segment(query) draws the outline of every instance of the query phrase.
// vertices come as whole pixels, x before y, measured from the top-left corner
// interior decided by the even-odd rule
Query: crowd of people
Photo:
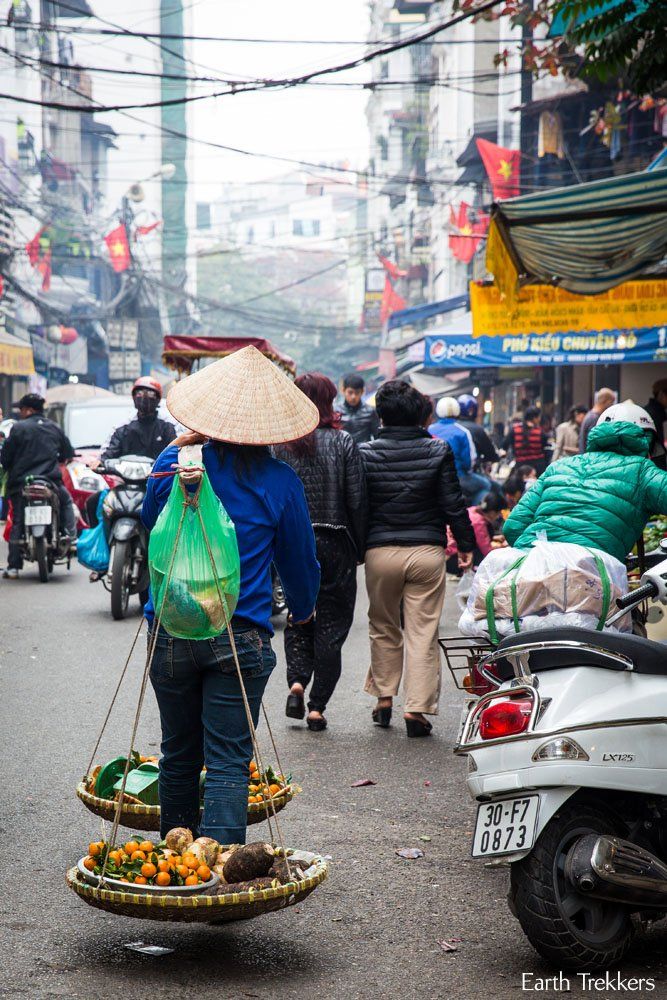
[[[253,348],[246,348],[177,383],[177,417],[190,431],[175,438],[175,428],[157,417],[160,387],[143,378],[134,388],[137,417],[116,432],[109,448],[116,455],[144,440],[158,453],[141,516],[150,531],[168,499],[182,446],[202,445],[202,466],[235,527],[240,560],[240,593],[230,629],[211,641],[171,637],[159,623],[150,675],[163,725],[160,794],[164,829],[184,825],[224,842],[241,842],[245,831],[247,766],[252,750],[243,699],[257,724],[263,691],[276,662],[273,650],[271,566],[280,576],[289,609],[284,635],[288,691],[286,717],[303,720],[314,733],[327,727],[326,712],[341,675],[343,647],[354,619],[358,567],[363,563],[368,601],[370,656],[364,688],[374,701],[368,721],[383,729],[391,725],[394,702],[402,686],[406,736],[428,737],[438,708],[441,670],[438,637],[448,571],[459,575],[477,565],[496,546],[529,547],[538,536],[592,545],[622,560],[652,514],[667,514],[667,474],[664,469],[664,423],[667,416],[667,381],[657,382],[648,408],[618,402],[611,390],[599,389],[591,410],[576,405],[552,439],[539,407],[528,403],[493,442],[477,419],[477,400],[469,395],[432,401],[403,379],[388,380],[377,389],[373,408],[364,399],[364,383],[357,373],[344,377],[340,405],[336,385],[324,375],[311,371],[291,382]],[[59,464],[73,452],[62,432],[43,415],[44,400],[31,394],[19,401],[19,420],[6,437],[0,455],[15,516],[6,579],[15,578],[21,483],[28,473],[49,476],[60,490]],[[204,763],[208,772],[203,822],[198,820],[199,774]],[[244,678],[244,694],[233,670],[236,655]],[[151,600],[144,610],[152,631],[156,628]],[[499,476],[498,460],[513,462],[506,477]],[[271,421],[258,418],[271,398]]]

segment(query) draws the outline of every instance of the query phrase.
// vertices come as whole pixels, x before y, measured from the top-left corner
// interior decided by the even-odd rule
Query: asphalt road
[[[486,868],[469,857],[474,809],[465,790],[466,763],[451,754],[462,697],[444,677],[441,714],[429,740],[407,740],[400,720],[386,732],[370,725],[370,699],[361,692],[368,657],[365,593],[361,590],[355,626],[345,650],[344,674],[328,713],[330,729],[317,735],[284,718],[285,684],[281,634],[276,637],[279,662],[266,697],[283,761],[304,790],[281,815],[288,844],[332,856],[330,878],[300,906],[245,922],[221,927],[170,925],[116,917],[88,907],[65,886],[64,873],[101,834],[100,821],[86,810],[73,793],[86,765],[139,620],[137,611],[123,624],[111,621],[107,593],[77,566],[70,573],[58,567],[50,584],[41,586],[32,567],[16,582],[0,581],[0,731],[2,792],[0,870],[0,996],[39,998],[201,998],[252,997],[402,998],[467,1000],[537,995],[522,990],[522,974],[554,975],[533,952],[506,906],[507,870]],[[655,997],[667,997],[667,923],[661,923],[636,945],[622,974],[656,977]],[[138,653],[100,749],[100,761],[126,751],[142,667]],[[157,713],[151,692],[140,724],[139,747],[154,752],[159,740]],[[128,951],[124,945],[138,940],[175,949],[159,959]],[[618,991],[582,992],[575,978],[567,996],[618,997]],[[394,853],[402,847],[422,847],[425,857],[407,862]],[[452,629],[456,620],[453,597],[448,597],[444,622]],[[445,953],[439,941],[456,939],[457,951]],[[372,778],[376,786],[351,788],[359,778]],[[547,988],[539,996],[562,995]]]

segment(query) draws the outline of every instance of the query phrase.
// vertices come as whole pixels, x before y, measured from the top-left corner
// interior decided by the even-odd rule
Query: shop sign
[[[570,331],[557,333],[475,338],[470,334],[432,335],[426,337],[425,367],[455,369],[467,369],[480,367],[551,366],[578,364],[611,364],[667,361],[667,326],[636,329],[616,329],[593,332]]]
[[[521,289],[519,300],[511,309],[494,286],[469,285],[473,323],[473,336],[502,337],[510,335],[589,331],[622,331],[626,328],[647,328],[667,325],[667,280],[639,280],[625,283],[605,293],[589,296],[575,295],[555,287],[544,285],[529,285]]]
[[[35,372],[33,361],[33,353],[31,345],[21,346],[4,343],[0,338],[0,374],[19,377],[33,375]]]

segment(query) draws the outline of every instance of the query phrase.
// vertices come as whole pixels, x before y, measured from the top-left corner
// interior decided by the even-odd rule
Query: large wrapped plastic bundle
[[[478,568],[459,627],[464,636],[486,636],[494,642],[510,634],[544,628],[566,627],[601,628],[619,596],[629,590],[625,565],[603,551],[574,544],[539,540],[529,551],[507,548],[495,550],[488,554]],[[629,613],[614,626],[623,631],[631,631],[631,621]]]

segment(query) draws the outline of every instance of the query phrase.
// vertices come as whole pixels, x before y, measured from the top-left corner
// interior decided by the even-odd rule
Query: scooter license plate
[[[51,523],[52,517],[52,511],[50,506],[29,506],[24,509],[24,522],[26,526],[43,525],[47,525]]]
[[[528,795],[479,804],[472,851],[472,857],[487,857],[513,853],[531,849],[534,844],[540,799],[539,795]]]

